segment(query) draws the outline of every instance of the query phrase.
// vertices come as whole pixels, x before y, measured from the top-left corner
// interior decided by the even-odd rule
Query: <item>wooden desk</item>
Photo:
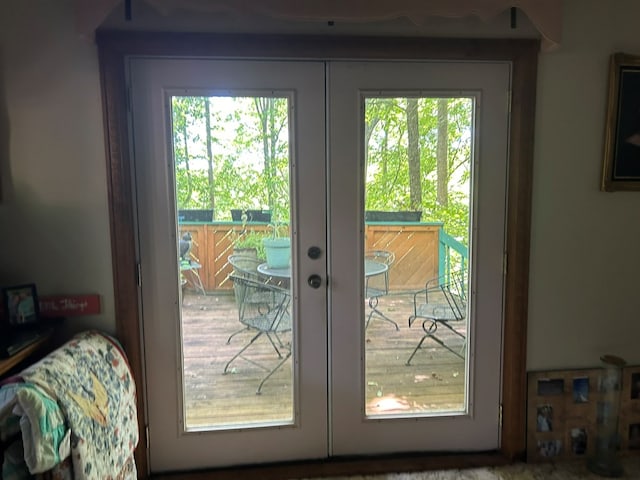
[[[52,337],[53,333],[42,338],[10,357],[5,359],[0,359],[0,377],[4,376],[8,372],[23,361],[29,358],[45,348]]]

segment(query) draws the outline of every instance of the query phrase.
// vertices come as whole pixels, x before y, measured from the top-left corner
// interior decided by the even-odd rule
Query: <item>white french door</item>
[[[346,455],[418,451],[485,450],[498,448],[500,440],[499,419],[502,328],[502,300],[508,112],[509,65],[497,63],[413,62],[331,62],[138,58],[130,59],[131,123],[139,248],[150,465],[153,472]],[[278,415],[242,420],[225,420],[199,424],[190,418],[187,385],[191,376],[200,376],[214,395],[221,394],[225,380],[240,381],[253,367],[249,364],[220,369],[215,362],[227,360],[236,339],[212,347],[198,371],[188,371],[186,312],[180,289],[181,268],[178,246],[184,228],[178,217],[176,119],[176,98],[208,98],[208,105],[223,105],[214,99],[231,99],[257,105],[267,98],[286,106],[286,120],[283,125],[288,184],[287,234],[291,240],[290,284],[282,295],[289,295],[285,314],[292,321],[280,344],[292,354],[268,377],[259,396],[245,398],[253,405],[268,408],[270,401],[284,407]],[[458,403],[445,409],[409,408],[402,411],[372,412],[366,389],[375,383],[368,374],[374,355],[368,350],[365,254],[366,139],[365,109],[377,107],[376,100],[442,98],[466,100],[470,118],[466,135],[469,188],[467,195],[469,225],[467,241],[468,304],[464,326],[465,341],[452,375],[462,378]],[[417,333],[410,346],[399,349],[389,368],[402,368],[417,382],[432,374],[428,353],[415,365],[405,365],[407,357],[421,336]],[[402,346],[408,328],[404,316],[381,337]],[[210,329],[232,319],[212,313]],[[281,377],[286,394],[276,398],[274,384]],[[187,263],[188,274],[197,274],[202,264]],[[226,122],[232,125],[237,106],[226,111]],[[208,248],[202,236],[197,244],[201,258]],[[394,293],[408,301],[412,293],[405,289]],[[231,396],[224,406],[243,402]],[[310,247],[318,247],[320,256],[311,254]],[[240,155],[234,162],[250,161]]]
[[[325,163],[324,138],[315,133],[324,130],[324,68],[323,64],[266,62],[155,60],[133,60],[131,67],[136,173],[142,279],[143,319],[151,466],[153,471],[200,468],[207,466],[321,457],[325,455],[327,442],[326,347],[319,339],[326,338],[326,289],[300,288],[298,279],[315,273],[326,279],[324,256],[316,261],[298,261],[299,252],[314,244],[325,251],[325,223],[316,219],[325,217]],[[209,432],[197,428],[189,430],[184,417],[184,383],[181,308],[177,280],[176,251],[177,237],[171,128],[171,98],[184,94],[194,96],[232,94],[239,97],[274,97],[286,99],[289,105],[291,157],[292,192],[298,200],[292,203],[293,271],[291,314],[300,318],[293,330],[293,415],[283,421],[261,422],[257,428],[216,429]],[[296,195],[300,189],[299,178],[315,179],[304,186],[305,195]],[[315,216],[303,215],[303,211],[313,211]],[[264,393],[256,401],[269,399]],[[211,322],[217,321],[212,313]],[[214,374],[222,375],[221,369]]]
[[[505,64],[461,63],[402,63],[332,62],[329,66],[329,132],[330,198],[329,246],[332,283],[330,309],[331,440],[333,454],[357,454],[416,451],[458,451],[489,450],[498,448],[500,439],[499,420],[501,356],[504,230],[507,142],[507,93],[509,86],[509,67]],[[470,233],[469,304],[466,355],[458,374],[465,377],[466,394],[462,404],[447,411],[422,413],[415,408],[388,415],[368,414],[365,397],[367,363],[362,360],[368,343],[362,324],[348,319],[363,319],[363,302],[352,301],[356,293],[348,283],[354,272],[362,272],[363,243],[361,239],[365,161],[363,116],[368,99],[394,97],[423,98],[433,97],[464,98],[473,104],[470,181],[471,192],[469,198]],[[419,382],[424,377],[433,377],[434,369],[426,361],[408,382]],[[404,362],[408,353],[402,350],[397,361]],[[407,328],[406,318],[401,318],[401,328]],[[436,382],[447,381],[437,376]]]

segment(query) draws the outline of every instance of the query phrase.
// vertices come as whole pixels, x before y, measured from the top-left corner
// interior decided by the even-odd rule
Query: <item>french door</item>
[[[131,122],[139,250],[150,463],[153,472],[346,455],[418,451],[487,450],[499,447],[500,376],[509,68],[504,63],[332,62],[137,58],[130,60]],[[393,138],[389,135],[397,110],[413,105],[422,111],[445,102],[455,107],[449,148],[457,148],[466,169],[448,172],[458,183],[465,217],[458,264],[465,274],[464,318],[455,327],[458,337],[437,337],[453,347],[442,351],[431,335],[408,361],[423,332],[419,325],[408,326],[406,312],[416,308],[416,294],[430,277],[447,275],[455,268],[442,249],[447,235],[442,218],[392,228],[380,238],[364,217],[369,203],[395,197],[398,191],[378,191],[369,180],[383,168],[368,161],[374,149],[387,156],[409,133],[400,123]],[[190,158],[189,173],[195,170],[199,155],[205,172],[243,202],[240,222],[215,207],[225,203],[219,189],[210,221],[185,222],[181,205],[186,172],[180,162]],[[265,231],[291,240],[290,261],[280,270],[260,260],[254,272],[258,285],[238,279],[245,273],[230,249],[235,241]],[[417,401],[412,392],[428,382],[451,386],[444,407],[435,398]],[[428,249],[423,241],[410,246],[403,239],[418,238],[417,232],[433,231],[437,261],[417,255]],[[390,250],[395,262],[373,270],[364,259],[372,248]],[[262,182],[271,179],[262,190],[271,192],[262,204],[240,187]],[[205,134],[188,134],[186,125],[204,116],[208,119]],[[269,211],[270,222],[252,222],[248,206]],[[428,142],[427,120],[416,120],[418,142]],[[370,294],[369,283],[383,278],[383,289]],[[249,322],[258,316],[269,319],[268,329]],[[198,155],[196,139],[213,132]],[[182,282],[191,282],[200,289],[187,294]],[[187,312],[193,306],[199,316],[192,323]],[[402,378],[405,384],[392,386],[388,378]],[[251,137],[260,139],[261,150],[251,146]],[[234,149],[221,146],[229,136]],[[177,115],[191,107],[192,117]],[[251,117],[258,131],[247,130]],[[278,323],[268,313],[279,310]],[[400,266],[409,273],[400,281]],[[253,177],[251,164],[261,175]]]

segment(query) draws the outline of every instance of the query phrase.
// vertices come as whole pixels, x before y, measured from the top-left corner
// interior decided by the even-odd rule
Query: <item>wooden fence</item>
[[[394,223],[390,224],[373,223],[365,225],[365,250],[387,250],[395,253],[395,261],[390,270],[390,290],[415,290],[423,287],[426,280],[437,276],[439,265],[439,234],[442,227],[440,223],[418,223],[406,224]],[[221,223],[181,223],[180,228],[180,235],[190,231],[193,239],[192,255],[201,266],[199,274],[206,291],[233,288],[228,277],[232,270],[227,257],[233,253],[233,243],[243,230],[242,224],[229,222]],[[251,230],[267,232],[269,228],[267,225],[252,225]]]

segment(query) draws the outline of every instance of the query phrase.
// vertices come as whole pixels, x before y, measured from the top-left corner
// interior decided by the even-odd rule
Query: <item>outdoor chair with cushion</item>
[[[467,304],[466,288],[463,275],[453,273],[449,278],[438,278],[428,281],[423,289],[415,293],[413,298],[414,312],[409,318],[409,328],[418,319],[422,320],[423,335],[406,362],[409,366],[411,361],[426,339],[429,338],[464,360],[463,352],[466,346],[466,335],[457,329],[466,325]],[[460,347],[454,348],[448,335],[447,330],[463,340]],[[439,326],[445,327],[444,335],[438,332]]]
[[[241,332],[247,332],[251,335],[247,342],[226,364],[223,373],[228,373],[231,365],[236,359],[241,358],[267,371],[267,375],[263,377],[255,394],[260,394],[264,384],[286,361],[291,355],[291,346],[290,341],[284,341],[281,335],[291,331],[291,317],[289,312],[290,296],[289,290],[253,279],[241,276],[231,275],[230,279],[234,282],[234,288],[237,296],[239,320],[244,327],[227,338],[228,345],[233,337]],[[264,365],[250,356],[248,351],[260,338],[267,339],[279,359],[275,365]],[[261,353],[255,356],[260,357]]]

